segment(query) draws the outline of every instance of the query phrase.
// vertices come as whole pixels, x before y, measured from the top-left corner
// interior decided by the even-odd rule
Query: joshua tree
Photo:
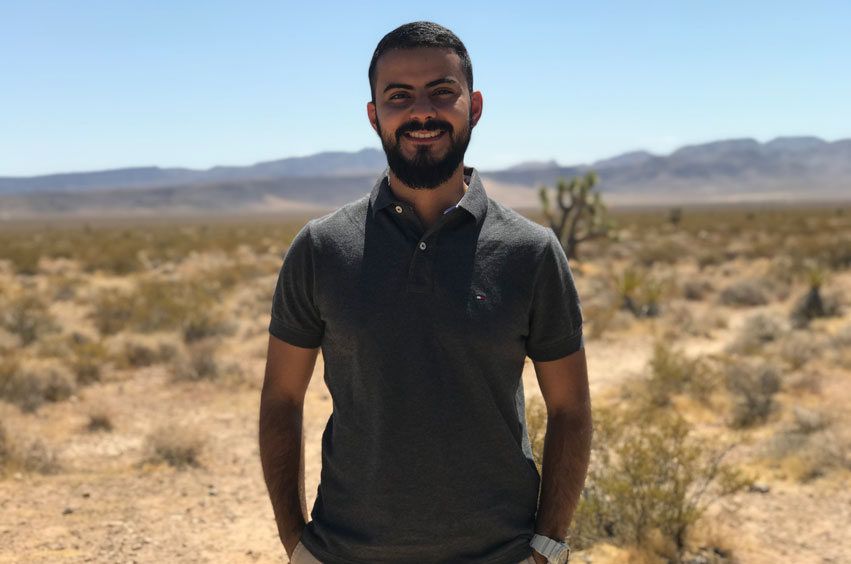
[[[668,212],[668,220],[674,227],[678,226],[682,219],[682,207],[671,207]]]
[[[606,217],[607,208],[599,192],[591,193],[598,180],[597,174],[591,171],[583,176],[577,176],[568,180],[562,179],[557,180],[555,203],[557,210],[551,204],[550,191],[547,186],[540,186],[539,193],[543,211],[569,259],[578,259],[578,245],[586,240],[607,236],[614,226],[613,222]]]

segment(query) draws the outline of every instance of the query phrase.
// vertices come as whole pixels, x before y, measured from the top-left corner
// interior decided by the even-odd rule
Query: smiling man
[[[591,429],[590,406],[579,301],[567,260],[553,233],[488,198],[477,172],[462,161],[483,107],[482,94],[473,90],[472,64],[463,43],[449,30],[431,22],[414,22],[392,31],[379,42],[368,70],[372,99],[367,105],[368,120],[381,139],[389,165],[368,196],[328,216],[309,222],[294,240],[284,260],[273,299],[267,364],[260,409],[260,455],[281,541],[294,564],[501,564],[566,562],[569,551],[563,542],[584,482],[590,450]],[[333,411],[323,435],[321,481],[309,522],[304,494],[302,427],[304,397],[320,347],[325,363],[325,381],[333,399]],[[533,462],[525,421],[522,372],[526,356],[532,359],[548,414],[542,476]]]

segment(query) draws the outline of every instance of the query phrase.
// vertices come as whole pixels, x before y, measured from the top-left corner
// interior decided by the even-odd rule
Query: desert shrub
[[[39,440],[21,441],[9,436],[1,420],[0,422],[0,477],[4,476],[8,470],[12,470],[45,474],[55,474],[61,469],[56,453]]]
[[[651,404],[656,407],[662,407],[668,405],[672,396],[678,394],[688,394],[702,401],[707,401],[713,386],[712,376],[708,366],[700,358],[692,359],[663,341],[656,341],[654,345],[653,354],[648,366],[650,374],[645,387],[645,392]]]
[[[85,385],[100,381],[102,369],[108,358],[108,354],[107,350],[102,344],[76,334],[72,336],[70,344],[70,352],[69,367],[75,376],[78,384]]]
[[[632,268],[627,268],[615,276],[613,280],[615,292],[620,302],[620,308],[625,310],[640,318],[655,317],[659,315],[659,302],[664,290],[663,284],[649,276],[646,272]]]
[[[90,432],[107,431],[113,430],[113,424],[110,415],[104,411],[99,411],[89,414],[89,421],[85,428]]]
[[[200,466],[200,456],[203,449],[204,442],[200,436],[195,430],[167,425],[158,428],[147,436],[146,444],[148,455],[144,461],[157,464],[164,463],[179,469]]]
[[[206,309],[202,309],[197,311],[191,312],[183,322],[181,329],[184,341],[187,343],[192,343],[213,337],[231,334],[234,332],[234,325],[225,321],[220,313]]]
[[[208,312],[215,308],[218,296],[216,286],[196,280],[178,281],[147,280],[140,283],[133,293],[110,289],[103,292],[96,298],[91,316],[102,335],[110,335],[122,330],[134,330],[148,332],[166,330],[184,330],[188,322],[189,333],[193,338],[198,331],[218,330],[214,316]]]
[[[707,281],[703,279],[696,279],[692,278],[687,280],[682,284],[681,291],[684,298],[693,301],[702,301],[713,289],[712,285]]]
[[[779,356],[789,364],[790,368],[795,369],[799,369],[812,359],[818,357],[829,345],[828,339],[822,335],[813,333],[806,331],[794,331],[786,336],[778,345],[779,349]]]
[[[222,371],[216,359],[216,344],[207,340],[206,342],[200,342],[189,347],[187,357],[176,364],[174,375],[175,379],[187,381],[214,380],[217,379],[222,375]]]
[[[752,279],[741,279],[725,287],[719,294],[719,302],[724,305],[741,306],[756,306],[768,304],[770,297],[765,284],[763,281]]]
[[[813,431],[805,431],[798,428],[780,430],[769,438],[763,446],[763,451],[769,461],[780,467],[789,477],[801,482],[807,482],[826,475],[833,470],[842,469],[851,470],[851,458],[848,454],[848,445],[841,442],[838,437],[825,428]]]
[[[0,398],[17,406],[25,412],[33,412],[46,402],[54,402],[64,400],[71,396],[75,388],[73,379],[68,372],[59,366],[41,365],[26,368],[22,366],[16,358],[10,357],[0,362]]]
[[[828,425],[827,417],[821,412],[801,407],[795,407],[794,411],[795,425],[795,431],[805,434],[810,434],[825,429]]]
[[[823,295],[819,286],[812,286],[809,290],[798,298],[795,302],[790,313],[790,319],[794,327],[799,328],[806,328],[812,320],[819,318],[834,317],[840,314],[840,306],[839,301],[835,295]]]
[[[93,310],[90,315],[98,331],[103,335],[112,335],[128,326],[133,316],[134,311],[132,301],[129,296],[118,290],[110,288],[99,293],[93,303]]]
[[[43,301],[36,296],[24,293],[5,300],[3,306],[4,311],[0,316],[0,322],[5,329],[18,336],[23,346],[31,344],[45,334],[56,330],[56,324]]]
[[[54,474],[59,472],[61,468],[56,452],[40,440],[34,439],[24,444],[20,449],[16,456],[19,465],[25,472],[33,472],[41,474]]]
[[[11,462],[11,445],[4,425],[2,421],[0,421],[0,478],[4,475],[6,466]]]
[[[722,461],[729,449],[712,451],[692,436],[689,424],[671,411],[648,411],[600,409],[594,412],[595,432],[591,464],[582,497],[575,514],[570,536],[573,545],[582,550],[601,540],[623,546],[644,544],[654,532],[671,541],[677,554],[685,552],[688,530],[704,513],[711,503],[744,487],[748,481]]]
[[[703,249],[696,254],[695,259],[700,270],[702,270],[710,266],[715,266],[723,264],[727,259],[727,258],[722,249],[716,248],[710,248],[708,249]]]
[[[775,406],[774,395],[780,390],[780,377],[775,367],[766,363],[753,363],[742,360],[738,361],[727,362],[726,369],[725,382],[728,392],[732,395],[733,403],[730,424],[736,428],[752,426],[765,421]]]
[[[657,264],[673,264],[682,259],[690,255],[689,249],[683,244],[667,236],[666,238],[640,246],[636,251],[636,260],[641,264],[647,267]]]
[[[727,346],[727,350],[732,353],[753,354],[760,352],[767,344],[776,342],[788,332],[785,322],[780,317],[765,313],[756,313],[746,318],[735,340]]]

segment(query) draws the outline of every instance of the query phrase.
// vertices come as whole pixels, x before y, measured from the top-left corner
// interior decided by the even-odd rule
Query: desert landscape
[[[851,562],[851,238],[851,206],[727,206],[612,210],[612,236],[584,243],[572,265],[583,304],[587,353],[596,431],[591,470],[569,540],[575,549],[571,561],[593,563],[841,564]],[[105,219],[62,218],[3,222],[0,235],[0,563],[257,563],[286,561],[263,482],[257,446],[257,422],[272,292],[284,252],[308,216],[280,216]],[[333,402],[323,384],[321,358],[309,388],[305,407],[306,487],[310,504],[319,480],[321,435]],[[545,417],[531,362],[523,373],[530,435],[539,457]]]

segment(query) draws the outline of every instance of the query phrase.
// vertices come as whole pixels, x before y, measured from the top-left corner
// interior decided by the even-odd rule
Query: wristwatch
[[[538,534],[534,534],[529,545],[537,552],[546,557],[550,564],[564,564],[568,562],[570,551],[569,547],[566,543]]]

